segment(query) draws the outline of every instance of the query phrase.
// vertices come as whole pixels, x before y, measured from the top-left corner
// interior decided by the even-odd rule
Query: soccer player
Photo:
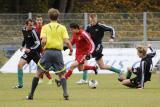
[[[72,37],[71,44],[74,45],[75,43],[76,47],[76,53],[75,57],[76,57],[74,62],[71,64],[70,68],[65,75],[66,79],[69,78],[75,68],[78,67],[79,71],[86,70],[94,70],[95,74],[97,74],[97,66],[90,66],[86,64],[84,64],[86,59],[86,56],[91,54],[93,52],[94,48],[94,44],[92,40],[88,34],[87,32],[82,29],[80,29],[79,25],[75,23],[71,23],[70,26],[71,31],[72,33]]]
[[[43,25],[43,19],[41,15],[37,15],[36,17],[36,21],[35,28],[36,30],[39,34],[39,36]],[[43,75],[45,74],[48,79],[49,79],[48,84],[52,84],[52,78],[49,72],[45,72],[45,73],[41,75],[41,77],[39,81],[39,83],[42,83],[43,81]],[[43,55],[43,48],[41,48],[41,52]]]
[[[74,23],[72,23],[71,22],[70,27],[72,34],[71,44],[76,46],[76,51],[75,60],[70,66],[70,68],[65,75],[66,80],[67,79],[72,75],[73,71],[77,66],[79,71],[86,70],[94,70],[95,74],[97,74],[97,71],[98,67],[96,66],[92,66],[85,64],[86,58],[86,56],[91,54],[93,52],[94,48],[94,44],[88,33],[84,30],[80,28],[78,24]],[[58,87],[59,86],[61,85],[57,79],[55,79],[55,81]]]
[[[20,59],[18,65],[18,85],[13,88],[17,88],[15,89],[20,88],[24,87],[23,86],[23,69],[22,69],[24,65],[28,63],[29,64],[32,59],[35,63],[39,63],[38,62],[40,58],[40,40],[38,36],[38,34],[34,28],[33,27],[33,20],[31,19],[27,19],[25,23],[25,27],[22,28],[22,31],[24,39],[22,43],[22,47],[21,50],[24,50],[24,54],[23,55]]]
[[[51,8],[50,10],[49,8],[48,14],[50,21],[51,22],[47,24],[42,27],[41,34],[41,43],[45,50],[43,55],[40,59],[38,63],[38,70],[36,73],[35,77],[33,77],[31,90],[28,96],[27,97],[28,100],[33,100],[34,93],[38,84],[39,79],[42,73],[47,72],[51,70],[52,70],[58,75],[62,86],[63,92],[63,96],[66,101],[67,99],[68,101],[69,97],[67,89],[67,82],[64,76],[65,71],[66,73],[66,68],[65,68],[62,54],[61,50],[63,49],[63,44],[65,43],[68,47],[70,50],[69,56],[70,55],[71,55],[73,50],[70,41],[68,40],[69,38],[68,33],[65,26],[62,25],[57,22],[59,14],[60,14],[58,10],[53,8]]]
[[[136,88],[143,89],[144,87],[144,83],[148,81],[150,81],[151,75],[152,63],[152,58],[156,55],[156,51],[155,51],[152,49],[150,44],[149,43],[148,47],[151,51],[152,52],[147,54],[147,49],[143,46],[139,46],[135,49],[137,49],[137,53],[140,58],[141,58],[140,65],[139,67],[135,68],[131,67],[133,68],[129,67],[128,69],[126,78],[125,78],[121,75],[119,79],[119,82],[120,80],[122,84],[131,88]],[[131,77],[132,73],[136,75],[136,77],[132,78]]]
[[[95,47],[93,54],[92,52],[92,57],[95,58],[97,64],[99,65],[100,69],[113,71],[114,72],[120,74],[121,74],[121,70],[120,70],[116,68],[105,64],[103,60],[103,56],[102,51],[103,51],[102,40],[104,36],[104,32],[108,31],[109,32],[111,33],[111,37],[109,41],[109,42],[113,42],[115,37],[115,31],[113,27],[109,26],[108,26],[105,24],[103,24],[97,21],[97,15],[95,13],[91,13],[89,16],[89,20],[90,24],[88,25],[86,30],[90,35],[94,43]],[[83,83],[82,79],[77,83]],[[85,74],[82,75],[85,76]]]
[[[35,25],[34,24],[36,31],[40,34],[43,24],[43,19],[41,15],[38,15],[36,16]]]

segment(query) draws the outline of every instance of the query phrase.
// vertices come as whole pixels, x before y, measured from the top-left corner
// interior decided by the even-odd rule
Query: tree
[[[51,7],[59,9],[61,13],[76,12],[76,13],[80,12],[84,13],[85,12],[102,12],[100,13],[109,12],[143,12],[145,11],[156,12],[160,11],[160,4],[159,0],[0,0],[0,13],[20,13],[33,12],[40,13],[47,12],[50,7],[51,9]]]
[[[56,0],[52,1],[52,2],[50,6],[51,7],[53,7],[59,9],[60,12],[65,13],[72,12],[72,8],[74,4],[75,0]]]

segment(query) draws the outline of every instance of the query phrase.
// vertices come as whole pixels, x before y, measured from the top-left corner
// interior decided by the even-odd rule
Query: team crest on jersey
[[[95,29],[96,32],[100,30],[96,29]]]
[[[29,38],[32,36],[28,35]]]

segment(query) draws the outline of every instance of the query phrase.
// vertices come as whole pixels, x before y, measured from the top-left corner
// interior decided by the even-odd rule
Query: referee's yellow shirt
[[[69,38],[68,33],[66,27],[60,24],[55,21],[56,22],[50,22],[50,23],[43,26],[41,32],[41,37],[46,37],[47,39],[45,47],[47,50],[47,48],[50,49],[54,49],[63,50],[63,46],[64,40],[63,42],[64,38]]]

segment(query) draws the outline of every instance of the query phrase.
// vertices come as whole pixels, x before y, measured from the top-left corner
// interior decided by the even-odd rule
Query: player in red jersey
[[[36,19],[35,28],[38,33],[40,33],[43,25],[43,20],[42,16],[38,15],[37,17],[36,15]]]
[[[73,71],[77,66],[79,71],[88,70],[92,70],[96,73],[94,74],[97,74],[97,71],[98,67],[96,66],[92,66],[85,64],[86,58],[86,56],[91,54],[94,50],[94,44],[88,33],[85,30],[81,29],[80,29],[79,25],[75,23],[71,23],[73,24],[70,24],[70,28],[72,32],[72,37],[71,44],[76,46],[76,50],[75,61],[71,64],[69,69],[65,75],[66,80],[67,79],[72,75]],[[60,84],[59,80],[56,79],[55,81],[57,84],[57,86],[60,86]]]
[[[39,33],[40,34],[43,24],[43,19],[41,15],[37,15],[36,17],[36,21],[35,28],[38,34]],[[48,84],[52,84],[52,78],[49,72],[45,72],[42,76],[41,74],[41,77],[39,81],[39,83],[42,83],[43,81],[43,76],[45,73],[46,76],[49,80]],[[41,52],[43,55],[43,48],[41,48]]]
[[[80,29],[79,25],[75,23],[71,23],[73,24],[70,24],[70,27],[73,34],[72,33],[72,37],[71,44],[74,45],[75,43],[76,47],[76,53],[75,57],[76,57],[74,62],[71,64],[70,68],[66,74],[65,75],[66,78],[70,77],[70,76],[75,68],[78,67],[79,71],[86,70],[94,70],[95,74],[97,74],[97,66],[92,66],[85,64],[84,65],[86,58],[86,56],[91,54],[94,50],[94,44],[88,33],[82,29]]]

